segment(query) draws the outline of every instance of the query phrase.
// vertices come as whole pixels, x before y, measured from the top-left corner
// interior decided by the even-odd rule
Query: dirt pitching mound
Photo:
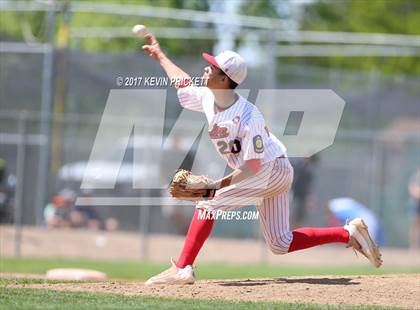
[[[114,281],[82,283],[70,283],[19,285],[20,284],[6,285],[10,287],[24,287],[43,288],[55,290],[92,292],[99,293],[110,293],[128,295],[135,295],[178,298],[209,299],[216,299],[240,301],[277,301],[297,303],[329,304],[334,305],[366,305],[402,307],[414,309],[420,309],[419,299],[420,293],[420,274],[404,274],[402,275],[353,276],[314,276],[265,279],[215,280],[197,281],[194,285],[182,286],[175,285],[166,287],[160,286],[149,287],[144,285],[144,282],[132,281]]]

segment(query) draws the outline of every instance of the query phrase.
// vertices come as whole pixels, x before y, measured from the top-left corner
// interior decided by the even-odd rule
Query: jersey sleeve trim
[[[180,104],[183,107],[190,110],[200,112],[204,112],[202,103],[205,95],[206,90],[205,87],[201,87],[187,86],[188,87],[180,88],[178,89],[177,93]]]

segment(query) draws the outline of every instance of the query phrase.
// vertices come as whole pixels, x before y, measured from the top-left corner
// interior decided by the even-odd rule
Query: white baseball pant
[[[200,201],[196,207],[207,210],[211,212],[215,212],[219,210],[226,211],[234,210],[243,206],[256,205],[259,212],[259,218],[264,237],[271,251],[275,254],[286,254],[292,239],[292,233],[289,228],[289,207],[288,196],[293,180],[293,168],[288,159],[283,157],[263,164],[258,173],[251,177],[236,184],[221,189],[217,191],[215,196],[212,200]]]

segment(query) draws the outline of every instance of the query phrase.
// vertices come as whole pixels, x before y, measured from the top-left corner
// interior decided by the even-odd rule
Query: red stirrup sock
[[[349,239],[349,233],[342,227],[331,227],[327,228],[301,228],[297,229],[292,232],[293,238],[289,248],[288,252],[291,252],[312,247],[328,243],[348,243]]]
[[[189,228],[180,257],[179,258],[176,263],[177,268],[183,268],[188,265],[192,265],[202,246],[211,233],[214,222],[214,219],[199,219],[198,217],[200,213],[203,215],[207,214],[207,212],[203,210],[196,209]]]

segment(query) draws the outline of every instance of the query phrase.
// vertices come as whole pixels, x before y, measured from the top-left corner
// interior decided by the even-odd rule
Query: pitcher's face
[[[226,89],[227,81],[228,79],[224,72],[220,69],[214,66],[215,65],[211,65],[204,68],[203,77],[206,81],[206,84],[208,88],[213,89]]]

